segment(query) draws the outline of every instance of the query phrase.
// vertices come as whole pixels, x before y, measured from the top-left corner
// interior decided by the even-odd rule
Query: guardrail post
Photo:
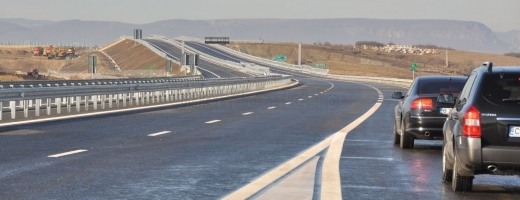
[[[40,115],[41,99],[36,99],[35,102],[35,116],[38,116],[36,117],[40,116]],[[1,109],[1,105],[0,103],[0,107]],[[1,113],[0,115],[1,117]]]
[[[164,91],[165,93],[165,100],[166,102],[170,102],[170,96],[171,92],[170,91],[172,90],[166,90]]]
[[[129,95],[129,106],[132,106],[133,104],[133,95],[134,97],[133,93],[129,93],[128,97]]]
[[[55,102],[56,106],[57,114],[61,114],[61,98],[55,98]]]
[[[135,101],[136,106],[139,106],[139,100],[140,102],[139,97],[140,93],[139,92],[135,92],[137,93],[134,93]]]
[[[46,100],[46,107],[47,115],[51,115],[51,100],[52,99],[48,98]]]
[[[73,97],[67,97],[67,113],[71,113],[71,104],[73,100]]]
[[[23,100],[23,104],[24,116],[26,118],[28,118],[28,100]]]
[[[97,95],[93,95],[92,98],[93,106],[93,110],[97,110],[97,108],[98,100]]]
[[[113,94],[110,94],[108,95],[109,99],[109,109],[112,109],[113,99]]]
[[[146,92],[146,104],[148,104],[149,106],[150,102],[150,92]]]
[[[144,92],[140,92],[140,97],[142,106],[143,105],[145,105],[145,93]]]
[[[101,109],[105,110],[103,109],[105,109],[106,99],[106,95],[102,95],[101,98],[102,98],[101,101],[102,101],[101,104]]]
[[[123,93],[122,96],[122,101],[123,99],[122,103],[123,101],[123,107],[126,107],[127,93]]]
[[[75,100],[76,106],[76,110],[79,114],[80,110],[81,102],[81,97],[80,96],[76,96],[76,102]]]
[[[16,102],[14,101],[9,101],[11,114],[11,119],[15,119],[16,115]]]
[[[89,105],[89,96],[87,96],[89,95],[85,96],[85,105],[84,103],[85,107],[85,111],[88,111]]]
[[[114,99],[116,103],[116,107],[119,108],[120,107],[120,103],[119,94],[115,94]]]

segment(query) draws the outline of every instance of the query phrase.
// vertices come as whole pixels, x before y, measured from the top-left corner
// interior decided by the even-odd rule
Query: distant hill
[[[505,32],[496,32],[495,34],[502,40],[510,44],[508,50],[515,52],[520,52],[520,31],[518,30],[511,30],[513,31]]]
[[[23,26],[33,26],[44,25],[48,24],[53,23],[53,21],[45,20],[34,20],[19,18],[0,18],[1,23],[2,22],[6,22],[16,24]]]
[[[116,22],[86,21],[73,20],[45,23],[35,26],[22,26],[5,28],[0,24],[0,42],[15,41],[64,42],[68,43],[75,42],[103,45],[123,35],[132,35],[132,30],[136,28],[142,28],[144,36],[155,34],[174,37],[183,35],[202,38],[206,36],[228,36],[232,39],[276,41],[287,41],[308,43],[321,42],[329,42],[335,44],[353,44],[357,41],[365,40],[409,45],[424,44],[431,44],[469,51],[500,53],[515,51],[520,51],[520,37],[511,38],[514,33],[495,33],[482,23],[467,21],[443,20],[392,20],[370,19],[227,19],[223,20],[168,20],[145,24],[132,24]]]
[[[19,25],[5,22],[0,21],[0,37],[4,35],[2,34],[7,34],[12,32],[23,31],[29,31],[26,28]]]

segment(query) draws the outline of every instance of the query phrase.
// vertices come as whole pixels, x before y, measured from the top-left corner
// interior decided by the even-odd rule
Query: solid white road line
[[[373,160],[381,160],[392,161],[395,159],[391,158],[387,158],[371,157],[341,157],[341,159],[358,159]]]
[[[79,153],[89,151],[85,149],[78,149],[80,150],[76,150],[62,153],[58,154],[56,154],[48,156],[48,157],[55,158],[69,155]]]
[[[303,101],[303,99],[298,99],[298,101]]]
[[[333,135],[334,137],[331,142],[324,159],[323,164],[322,170],[321,195],[321,199],[342,200],[341,180],[340,175],[339,164],[342,152],[345,139],[348,133],[358,126],[364,121],[377,111],[383,102],[379,101],[374,104],[375,105],[365,113],[350,124],[342,129],[338,132]],[[383,94],[380,90],[372,86],[363,84],[362,85],[368,86],[376,90],[381,98]]]
[[[316,169],[318,161],[320,157],[316,156],[313,158],[303,166],[298,169],[286,177],[285,177],[275,185],[268,189],[256,198],[257,200],[286,199],[312,199],[314,191]]]
[[[288,102],[286,103],[287,105],[292,104],[292,102]]]
[[[213,120],[211,121],[210,121],[204,123],[210,124],[222,121],[220,120]]]
[[[275,109],[277,107],[268,107],[268,109]]]
[[[249,115],[255,113],[253,112],[247,112],[245,113],[241,114],[243,115]]]
[[[200,67],[196,67],[199,69],[207,72],[210,73],[218,78],[222,78],[221,77],[211,71],[210,71],[206,69],[202,68],[199,66]]]
[[[147,135],[153,137],[156,136],[161,135],[169,133],[171,133],[171,131],[164,131],[160,132]]]
[[[339,161],[341,156],[342,145],[344,141],[344,136],[360,124],[369,117],[380,107],[381,103],[377,101],[374,106],[365,113],[350,124],[336,133],[328,137],[317,144],[304,151],[288,161],[271,170],[255,180],[222,198],[225,200],[238,199],[247,199],[253,195],[293,170],[327,148],[329,148],[325,157],[322,169],[322,174],[321,199],[341,199],[341,184],[339,174]],[[377,88],[371,87],[373,88],[380,92]]]

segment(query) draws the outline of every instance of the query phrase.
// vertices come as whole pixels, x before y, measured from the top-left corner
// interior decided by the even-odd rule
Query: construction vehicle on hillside
[[[35,47],[33,53],[34,56],[39,56],[46,57],[49,59],[72,59],[77,58],[76,52],[74,47],[62,48],[56,48],[51,45],[49,47],[45,49],[41,47]]]
[[[50,59],[54,57],[55,56],[51,53],[53,53],[53,48],[51,44],[48,48],[43,51],[42,56],[46,57]]]
[[[71,59],[79,57],[76,55],[76,53],[75,48],[71,47],[72,48],[68,48],[66,54],[66,59]]]
[[[33,56],[42,56],[42,55],[44,51],[45,50],[41,47],[35,47],[33,51]]]
[[[32,69],[32,70],[27,72],[27,76],[33,77],[37,79],[39,78],[39,73],[38,69]]]

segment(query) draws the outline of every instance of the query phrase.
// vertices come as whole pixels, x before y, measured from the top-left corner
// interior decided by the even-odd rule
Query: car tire
[[[461,166],[461,164],[458,160],[457,155],[455,155],[454,158],[454,164],[452,176],[452,190],[455,192],[471,192],[474,178],[473,176],[464,176],[459,174],[458,171]]]
[[[453,163],[450,162],[447,157],[447,152],[446,150],[447,146],[445,145],[443,145],[443,150],[442,155],[443,153],[442,160],[442,181],[445,182],[452,182],[453,176]]]
[[[398,133],[394,122],[393,135],[393,143],[397,145],[398,144],[400,144],[400,137],[399,133]]]
[[[400,144],[400,148],[403,149],[413,149],[414,145],[414,140],[413,136],[410,135],[405,132],[405,128],[404,123],[403,121],[401,124],[401,129]]]

